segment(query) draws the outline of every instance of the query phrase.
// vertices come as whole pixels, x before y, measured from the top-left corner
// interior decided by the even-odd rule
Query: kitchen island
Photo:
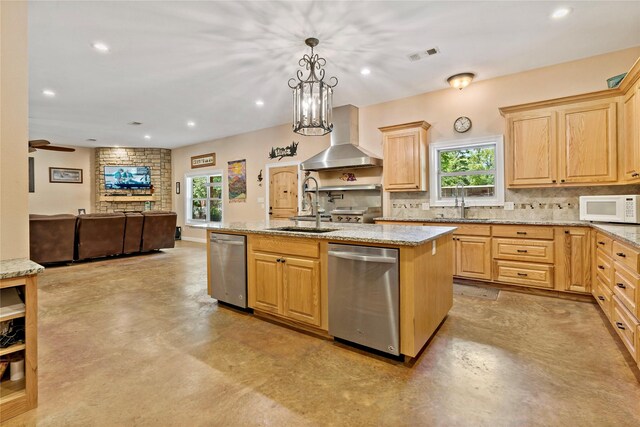
[[[397,264],[398,307],[394,309],[398,312],[399,353],[409,358],[416,357],[445,318],[453,303],[453,248],[452,233],[456,227],[412,227],[394,225],[344,224],[324,223],[317,229],[290,221],[273,221],[269,222],[236,222],[203,224],[199,226],[208,230],[208,240],[211,232],[246,236],[247,277],[247,302],[255,314],[292,326],[330,337],[332,317],[336,323],[336,310],[331,310],[330,304],[335,298],[329,298],[331,279],[335,289],[348,289],[358,277],[346,275],[334,275],[330,280],[329,269],[331,253],[330,247],[360,247],[396,250]],[[379,303],[372,301],[372,309]],[[211,295],[211,279],[209,291]]]

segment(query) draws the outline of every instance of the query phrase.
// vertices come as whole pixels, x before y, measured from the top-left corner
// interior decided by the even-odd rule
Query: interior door
[[[269,214],[272,219],[279,219],[288,218],[296,215],[298,204],[298,166],[287,166],[269,169]]]

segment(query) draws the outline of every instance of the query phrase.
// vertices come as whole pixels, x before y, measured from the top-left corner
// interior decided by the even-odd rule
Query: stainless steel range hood
[[[315,155],[301,164],[301,170],[313,171],[375,167],[381,167],[383,163],[382,159],[364,149],[359,147],[358,108],[352,105],[346,105],[341,107],[333,108],[332,112],[334,128],[331,134],[331,146],[327,149]]]

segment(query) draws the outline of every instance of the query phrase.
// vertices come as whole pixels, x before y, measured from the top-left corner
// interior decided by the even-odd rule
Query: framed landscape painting
[[[66,168],[50,167],[49,170],[49,183],[72,183],[83,184],[83,169]]]

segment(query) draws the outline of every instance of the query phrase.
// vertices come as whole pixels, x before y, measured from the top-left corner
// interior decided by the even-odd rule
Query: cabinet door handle
[[[528,232],[521,231],[517,231],[516,234],[521,235],[526,235],[527,233]]]
[[[605,270],[605,267],[601,265],[598,265],[597,268],[601,270]]]
[[[616,286],[622,289],[626,289],[626,287],[624,283],[616,283]]]
[[[596,242],[600,245],[603,245],[604,247],[605,243],[606,242],[601,241]]]
[[[528,275],[529,274],[525,273],[518,272],[517,275],[523,277],[527,277]]]
[[[563,179],[560,180],[562,184],[563,183],[566,181]]]
[[[620,257],[626,258],[626,254],[621,252],[616,253],[616,255]]]
[[[631,177],[635,177],[633,178],[640,176],[640,174],[636,172],[635,172],[631,174]]]
[[[516,251],[519,253],[525,253],[529,252],[527,250],[519,249]]]
[[[552,180],[552,183],[556,183],[557,181],[556,180]]]
[[[626,329],[624,324],[621,322],[616,322],[616,325],[618,329],[624,330]]]
[[[570,234],[570,231],[566,230],[563,232],[566,234]]]
[[[598,299],[601,301],[605,301],[605,298],[602,296],[598,296]]]

